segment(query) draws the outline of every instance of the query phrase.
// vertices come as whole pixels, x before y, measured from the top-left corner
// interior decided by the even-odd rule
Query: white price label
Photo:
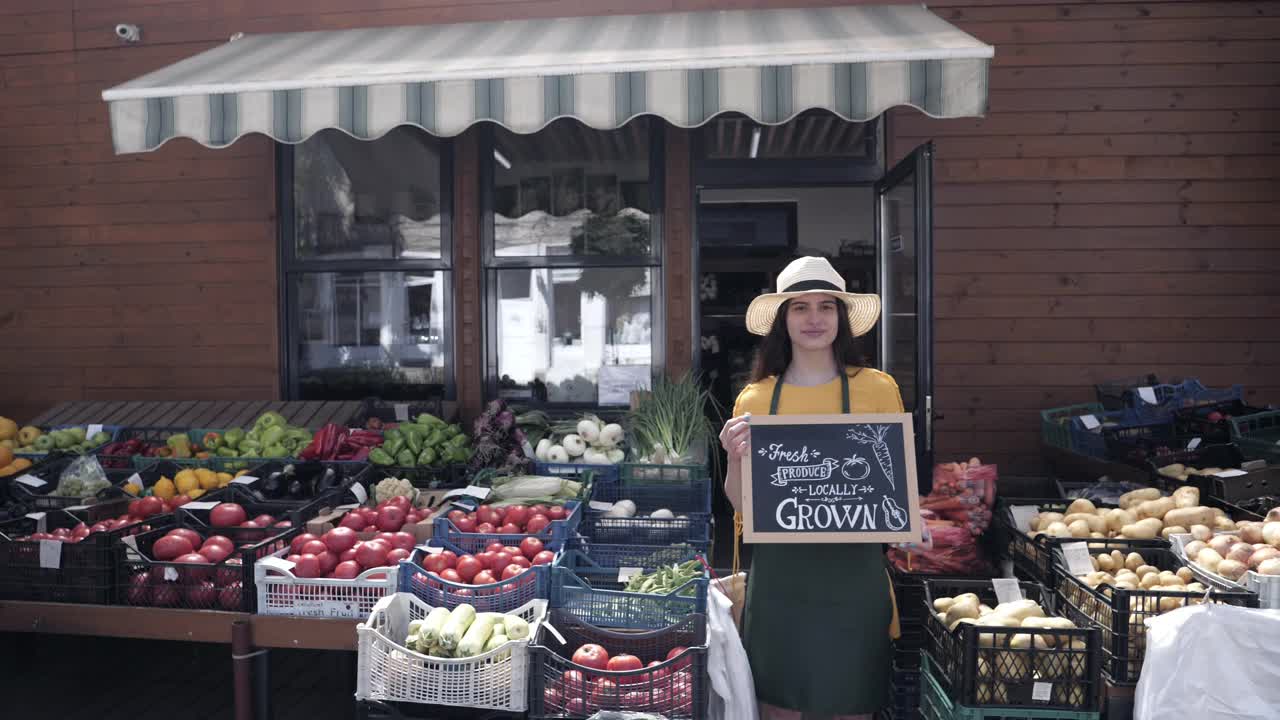
[[[291,573],[296,564],[283,558],[271,556],[260,560],[259,563],[265,567],[290,572]]]
[[[402,423],[409,421],[409,405],[406,403],[397,403],[393,405],[396,421]]]
[[[179,574],[176,568],[170,567],[165,567],[163,573],[163,579],[168,582],[176,582],[179,578]]]
[[[1047,702],[1051,701],[1053,683],[1047,682],[1037,681],[1033,683],[1032,700],[1036,702]]]
[[[598,501],[589,501],[589,509],[606,512],[610,510],[614,507],[613,503]]]
[[[1139,397],[1148,404],[1156,405],[1159,402],[1153,387],[1141,387],[1137,389]]]
[[[137,547],[137,541],[136,536],[129,535],[131,536],[126,536],[121,539],[126,548],[126,552],[130,560],[139,560],[143,558]]]
[[[60,568],[61,556],[63,543],[58,540],[40,540],[40,567],[47,569],[56,569]]]
[[[143,482],[139,473],[135,473],[129,477],[122,485],[132,484],[142,489],[144,486]]]
[[[47,532],[47,521],[45,512],[32,512],[34,513],[29,513],[24,517],[34,520],[37,526],[36,532],[41,532],[39,533]]]
[[[1084,415],[1079,417],[1087,430],[1093,430],[1100,427],[1100,423],[1096,417],[1090,414],[1091,415]]]
[[[1200,445],[1203,439],[1197,437],[1190,440],[1187,445],[1187,450],[1196,450]]]
[[[633,567],[620,567],[618,574],[618,582],[623,583],[629,582],[633,577],[643,572],[643,568]]]
[[[1083,576],[1093,572],[1093,566],[1087,543],[1080,542],[1062,544],[1062,550],[1069,572],[1076,576]]]
[[[1010,511],[1018,529],[1025,533],[1030,531],[1030,519],[1040,513],[1038,506],[1011,506]]]
[[[1240,477],[1249,474],[1244,471],[1237,469],[1227,469],[1213,474],[1217,477],[1224,478]]]
[[[43,480],[29,474],[25,474],[17,478],[16,477],[16,482],[35,488],[39,488],[45,486],[47,483]]]
[[[205,510],[213,508],[220,504],[220,501],[198,501],[187,503],[180,507],[186,510]]]
[[[104,426],[101,424],[89,424],[86,433],[86,437],[91,438],[97,434],[103,432]]]
[[[232,484],[249,485],[257,482],[259,478],[249,475],[244,475],[234,478],[231,482]]]
[[[467,486],[469,487],[452,490],[445,494],[442,499],[447,500],[451,498],[464,496],[476,498],[480,500],[486,499],[491,489],[477,486]]]
[[[522,441],[522,449],[526,458],[530,458],[531,459],[535,458],[536,452],[534,447],[530,443],[527,439]]]
[[[1015,602],[1024,599],[1018,580],[1006,578],[992,578],[992,584],[996,594],[998,603],[1003,604],[1009,602]]]
[[[365,503],[368,499],[367,491],[360,482],[354,482],[351,487],[351,491],[357,500],[359,504]]]

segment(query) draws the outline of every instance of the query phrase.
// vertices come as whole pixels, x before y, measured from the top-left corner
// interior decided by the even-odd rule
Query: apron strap
[[[850,414],[851,410],[850,395],[849,378],[846,370],[842,369],[839,375],[841,383],[841,402],[842,414]],[[780,374],[777,379],[772,394],[769,412],[770,415],[776,415],[779,407],[783,384],[782,375]]]

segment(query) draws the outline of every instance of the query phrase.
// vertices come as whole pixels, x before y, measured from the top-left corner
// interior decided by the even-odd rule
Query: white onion
[[[1271,521],[1264,524],[1262,536],[1265,543],[1274,547],[1280,547],[1280,521]]]
[[[1273,558],[1280,558],[1280,549],[1266,546],[1260,549],[1256,549],[1250,557],[1248,561],[1248,565],[1250,569],[1257,570],[1262,563]]]
[[[1272,558],[1261,562],[1256,571],[1262,575],[1280,575],[1280,558]]]
[[[1242,562],[1231,559],[1224,559],[1218,564],[1217,573],[1226,579],[1234,581],[1239,579],[1245,572],[1249,568]]]

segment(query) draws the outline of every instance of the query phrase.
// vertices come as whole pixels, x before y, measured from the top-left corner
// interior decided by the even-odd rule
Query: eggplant
[[[319,478],[314,484],[313,495],[318,495],[329,491],[339,486],[340,481],[335,470],[331,467],[325,469]]]
[[[284,474],[281,470],[270,474],[262,483],[262,494],[273,498],[278,498],[282,493],[282,486],[284,482]]]

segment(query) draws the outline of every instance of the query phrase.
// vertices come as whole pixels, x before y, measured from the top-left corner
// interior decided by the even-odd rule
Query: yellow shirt
[[[900,413],[904,411],[900,390],[895,380],[888,374],[874,369],[849,367],[846,372],[849,376],[851,413]],[[785,385],[777,414],[841,414],[840,379],[836,377],[826,384],[814,386]],[[761,415],[768,415],[777,377],[771,377],[748,385],[741,391],[734,405],[733,416],[737,417],[748,412]],[[894,609],[889,631],[891,637],[897,639],[900,635],[899,616],[891,582],[889,588]]]

